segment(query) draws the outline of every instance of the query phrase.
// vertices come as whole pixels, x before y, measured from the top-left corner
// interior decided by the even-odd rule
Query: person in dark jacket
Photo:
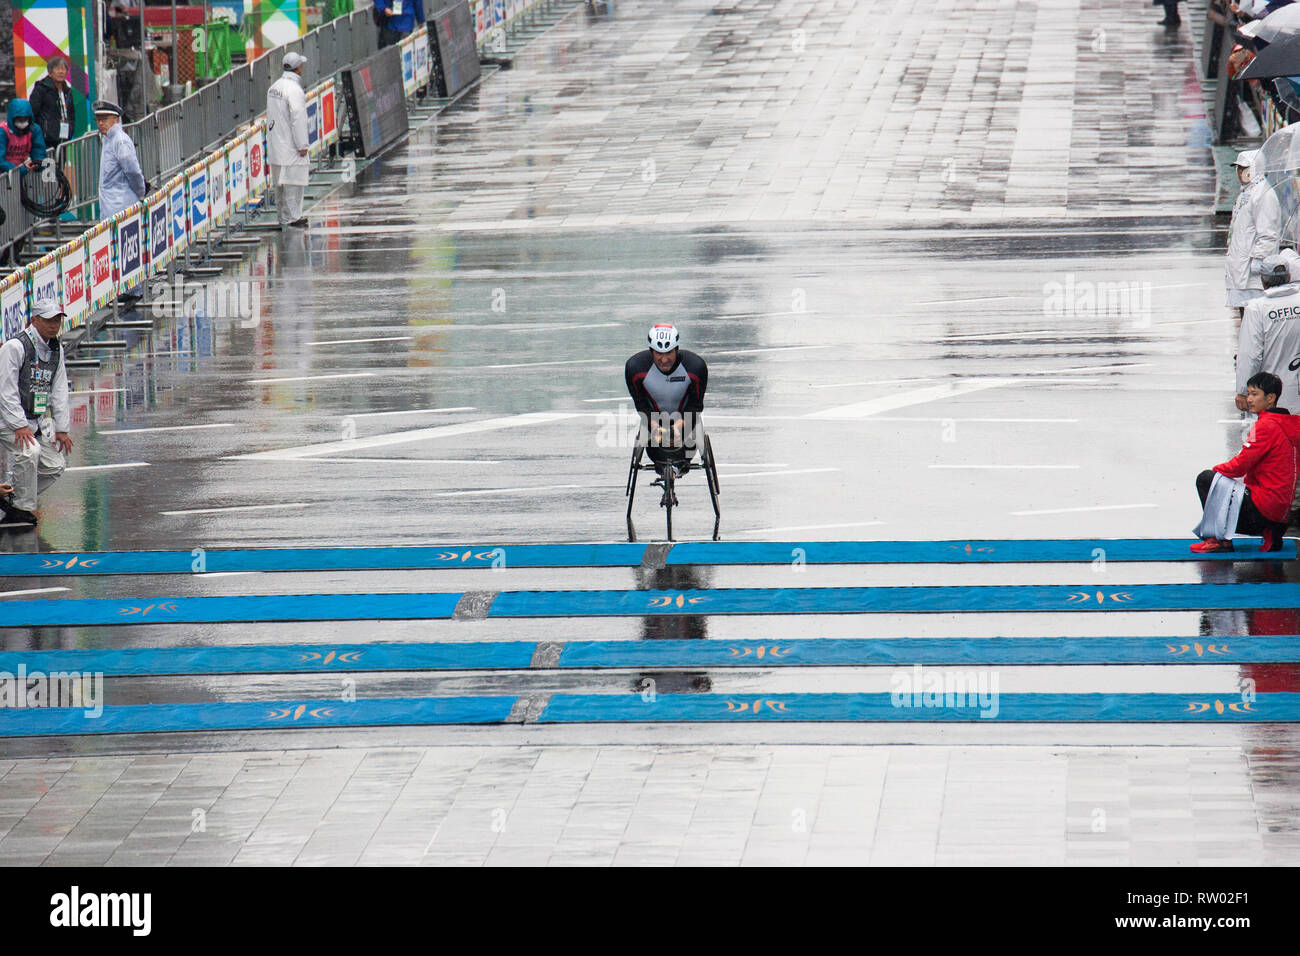
[[[1235,529],[1238,534],[1262,536],[1261,551],[1280,550],[1297,478],[1298,466],[1297,446],[1300,442],[1300,417],[1289,414],[1287,409],[1275,407],[1283,385],[1276,375],[1261,371],[1249,380],[1247,391],[1248,410],[1260,416],[1251,428],[1239,454],[1233,458],[1199,474],[1196,481],[1197,492],[1204,507],[1216,473],[1243,481],[1246,487]],[[1192,552],[1207,553],[1234,550],[1232,540],[1210,537],[1192,545]]]
[[[1181,24],[1181,20],[1178,10],[1178,3],[1181,0],[1152,0],[1152,6],[1163,6],[1165,13],[1165,20],[1159,21],[1159,25],[1170,27],[1176,27]]]
[[[374,0],[374,11],[380,27],[378,44],[381,48],[395,44],[410,33],[419,25],[426,21],[422,0]]]
[[[0,124],[0,171],[7,171],[20,166],[26,169],[34,169],[45,159],[46,147],[40,127],[34,123],[32,109],[27,99],[15,98],[10,100],[7,111],[7,120]]]
[[[29,98],[35,121],[42,131],[46,147],[52,150],[72,137],[75,117],[74,99],[71,85],[67,82],[68,61],[60,55],[49,60],[48,75],[35,83]]]

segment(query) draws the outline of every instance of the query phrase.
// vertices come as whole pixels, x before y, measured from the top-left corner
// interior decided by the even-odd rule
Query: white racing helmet
[[[648,340],[651,350],[660,354],[670,352],[678,347],[679,339],[679,333],[675,326],[668,324],[655,324],[648,333]]]

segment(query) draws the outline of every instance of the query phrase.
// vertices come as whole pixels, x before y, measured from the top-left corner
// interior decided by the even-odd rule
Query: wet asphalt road
[[[897,44],[874,39],[883,5],[848,2],[735,4],[733,15],[690,0],[669,5],[619,2],[608,20],[575,15],[360,176],[311,208],[312,229],[266,242],[228,274],[257,307],[234,315],[163,316],[95,371],[74,374],[74,468],[42,498],[39,533],[0,533],[2,551],[623,541],[630,413],[621,368],[654,321],[673,321],[711,369],[705,416],[723,483],[721,540],[1188,537],[1197,518],[1194,474],[1236,453],[1245,424],[1231,402],[1235,328],[1221,302],[1225,223],[1210,215],[1214,178],[1188,38],[1130,25],[1107,34],[1123,68],[1090,48],[1095,24],[1076,4],[970,4],[948,11],[938,38],[903,20]],[[920,566],[353,572],[3,579],[0,590],[0,650],[310,642],[1043,635],[1217,635],[1300,632],[1295,612],[846,615],[205,625],[24,630],[2,627],[6,600],[184,595],[553,589],[1093,583],[1100,572],[1085,565]],[[1292,727],[1060,726],[450,728],[4,741],[6,755],[488,742],[721,745],[741,741],[1195,745],[1296,755]],[[1001,667],[1004,691],[1236,693],[1240,667]],[[363,696],[637,691],[640,671],[360,674]],[[336,693],[332,677],[273,675],[109,680],[109,703],[290,699]],[[887,691],[888,668],[671,674],[667,692]],[[1296,568],[1191,564],[1110,564],[1099,579],[1122,584],[1300,580]],[[702,475],[680,484],[677,540],[708,539],[713,520]],[[633,511],[638,541],[662,539],[663,516],[644,483]],[[1295,667],[1274,673],[1274,689],[1300,689]]]

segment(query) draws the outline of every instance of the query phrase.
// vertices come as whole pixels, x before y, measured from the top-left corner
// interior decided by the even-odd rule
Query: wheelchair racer
[[[698,354],[679,348],[679,333],[675,326],[661,323],[652,327],[647,335],[649,348],[630,356],[625,366],[625,380],[628,391],[641,418],[641,430],[637,441],[644,446],[662,478],[667,468],[672,468],[674,478],[686,472],[698,447],[696,433],[707,387],[708,367]]]

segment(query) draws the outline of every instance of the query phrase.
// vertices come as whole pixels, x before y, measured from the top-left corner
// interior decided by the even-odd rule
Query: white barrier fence
[[[22,330],[29,318],[32,302],[40,298],[57,298],[67,314],[66,329],[83,326],[94,312],[139,284],[142,278],[161,273],[194,242],[227,223],[232,215],[257,202],[270,184],[266,162],[265,116],[260,117],[214,152],[186,168],[141,201],[0,280],[0,317],[4,339]],[[311,155],[317,158],[338,142],[338,92],[332,78],[307,90]]]

